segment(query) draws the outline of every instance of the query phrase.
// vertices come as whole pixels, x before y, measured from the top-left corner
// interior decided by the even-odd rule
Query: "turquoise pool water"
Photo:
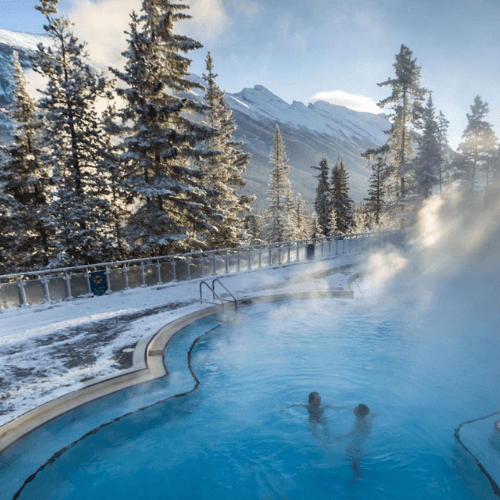
[[[415,315],[401,314],[401,307],[376,307],[362,300],[323,299],[312,301],[284,302],[244,307],[233,321],[214,316],[198,322],[178,333],[166,349],[166,363],[171,374],[167,379],[120,393],[72,412],[30,437],[32,443],[44,441],[53,448],[61,425],[72,426],[71,438],[54,447],[60,449],[72,442],[63,453],[41,468],[20,488],[22,465],[8,477],[16,477],[16,487],[8,486],[6,498],[58,500],[260,499],[451,499],[455,500],[496,498],[476,465],[465,457],[453,436],[454,430],[461,422],[490,412],[498,400],[495,396],[498,375],[484,359],[488,332],[479,330],[470,336],[458,331],[455,338]],[[279,409],[289,404],[306,401],[310,391],[318,391],[326,404],[353,406],[363,401],[377,414],[371,435],[362,446],[359,481],[352,482],[353,474],[346,452],[350,439],[323,445],[309,433],[307,411],[303,408]],[[87,435],[88,421],[99,423],[96,412],[109,413],[109,420],[133,408],[137,399],[145,406],[160,398],[188,392],[122,418]],[[332,438],[351,431],[355,418],[350,411],[326,409]],[[16,455],[35,470],[36,457],[29,458],[29,442],[24,442],[23,456],[10,449],[11,464]],[[191,349],[191,366],[201,385],[195,390],[186,355]]]

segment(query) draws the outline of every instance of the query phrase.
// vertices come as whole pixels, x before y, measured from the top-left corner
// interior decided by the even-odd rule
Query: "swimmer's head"
[[[321,402],[321,396],[316,392],[311,392],[309,395],[309,404],[314,404],[319,405]]]
[[[358,417],[364,417],[370,413],[370,411],[367,405],[363,404],[359,404],[354,410],[354,414]]]

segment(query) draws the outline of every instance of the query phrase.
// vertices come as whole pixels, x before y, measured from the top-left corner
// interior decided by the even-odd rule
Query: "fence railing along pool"
[[[214,276],[245,272],[307,260],[311,261],[331,258],[336,256],[369,251],[389,245],[403,245],[405,234],[401,231],[385,231],[383,232],[348,234],[339,236],[260,245],[247,246],[238,248],[181,254],[54,269],[41,270],[0,276],[0,313],[12,308],[27,307],[128,290],[133,288],[154,286]]]

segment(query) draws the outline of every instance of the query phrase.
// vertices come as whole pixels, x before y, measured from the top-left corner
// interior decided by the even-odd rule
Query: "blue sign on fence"
[[[90,285],[91,293],[98,296],[105,294],[108,288],[107,283],[106,275],[105,271],[98,271],[90,274]]]

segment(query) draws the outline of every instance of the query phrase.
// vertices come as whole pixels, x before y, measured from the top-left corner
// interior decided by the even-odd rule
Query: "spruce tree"
[[[225,94],[216,83],[217,74],[214,73],[213,60],[209,51],[206,61],[207,73],[202,75],[206,83],[206,92],[204,98],[207,109],[205,116],[206,124],[218,133],[204,141],[205,149],[214,153],[196,162],[199,169],[203,174],[202,183],[206,190],[214,193],[208,199],[209,206],[213,208],[217,218],[213,222],[217,227],[218,231],[212,231],[208,233],[207,242],[210,248],[218,249],[225,248],[233,248],[248,243],[248,236],[245,231],[244,218],[251,212],[250,203],[256,198],[238,194],[237,189],[245,185],[242,174],[245,170],[251,155],[240,150],[243,143],[232,140],[232,135],[237,129],[230,109],[225,98]]]
[[[313,239],[319,238],[323,238],[325,235],[319,223],[319,219],[318,215],[316,211],[314,211],[311,216],[310,219],[310,237]]]
[[[440,182],[438,177],[442,161],[442,147],[440,141],[439,127],[435,117],[435,110],[432,99],[432,94],[430,94],[424,112],[422,133],[418,140],[419,151],[414,161],[414,173],[417,193],[424,199],[428,198],[432,194],[433,188]]]
[[[100,74],[95,74],[88,63],[84,44],[79,42],[71,30],[71,22],[64,17],[56,17],[58,0],[41,0],[36,7],[48,20],[44,28],[52,41],[50,49],[39,44],[38,51],[33,57],[34,69],[48,80],[47,86],[37,104],[44,117],[44,129],[40,142],[42,146],[42,159],[52,171],[51,182],[54,188],[50,195],[50,204],[47,217],[52,233],[48,246],[51,253],[49,265],[56,267],[100,262],[110,253],[112,244],[101,229],[106,222],[109,212],[108,192],[103,166],[107,146],[96,109],[97,100],[111,98],[110,83]]]
[[[490,174],[490,167],[493,163],[492,158],[495,154],[496,137],[491,124],[485,120],[489,112],[488,103],[482,101],[481,96],[476,96],[473,105],[470,106],[472,112],[467,114],[468,124],[462,136],[463,141],[459,145],[458,149],[463,160],[459,164],[459,176],[466,185],[469,192],[474,192],[478,179],[478,171],[483,171],[486,175],[486,183],[488,186]]]
[[[266,237],[267,241],[272,243],[277,242],[288,241],[290,234],[290,206],[291,186],[288,176],[290,167],[286,164],[288,160],[279,127],[276,127],[272,150],[270,156],[270,163],[273,167],[270,173],[268,188],[268,204],[267,213],[268,225],[266,229]]]
[[[449,121],[445,117],[441,110],[437,119],[438,129],[438,137],[440,146],[441,154],[441,160],[437,167],[437,173],[439,189],[440,194],[442,194],[443,183],[445,182],[445,176],[449,169],[447,157],[446,152],[449,148],[447,136]]]
[[[327,222],[327,228],[326,235],[329,236],[335,236],[339,233],[337,223],[337,217],[335,209],[333,205],[329,208],[329,212]]]
[[[309,221],[307,216],[304,211],[303,202],[301,195],[297,192],[296,201],[296,233],[295,237],[299,240],[307,239],[309,235]]]
[[[390,194],[392,198],[404,197],[408,190],[405,184],[412,179],[411,171],[415,140],[413,132],[421,129],[424,109],[422,104],[426,91],[420,84],[420,68],[416,63],[416,59],[412,59],[413,52],[403,44],[400,51],[396,56],[396,61],[393,65],[395,69],[396,78],[390,78],[377,85],[391,87],[392,91],[390,96],[382,100],[377,104],[381,107],[390,106],[391,112],[387,115],[391,120],[391,129],[386,132],[390,135],[388,139],[390,166],[388,180],[391,184]],[[394,183],[399,179],[399,191]]]
[[[27,84],[16,52],[13,51],[13,100],[7,113],[14,123],[14,132],[11,144],[0,148],[7,156],[0,168],[0,184],[2,192],[1,211],[2,242],[0,246],[4,264],[10,263],[2,272],[15,272],[40,268],[47,265],[45,250],[47,246],[48,232],[44,219],[46,218],[48,171],[40,158],[39,142],[41,123],[37,115],[36,102],[27,91]]]
[[[319,162],[319,167],[315,166],[310,167],[320,172],[316,177],[318,179],[318,183],[316,191],[316,196],[314,204],[314,207],[318,215],[318,220],[324,234],[328,234],[328,222],[330,203],[330,193],[328,181],[329,171],[328,159],[324,158]]]
[[[217,230],[213,222],[217,214],[209,205],[206,192],[202,186],[202,173],[194,168],[193,162],[212,155],[213,151],[197,149],[196,145],[213,137],[215,131],[207,125],[195,123],[190,117],[191,113],[204,114],[208,107],[186,96],[194,88],[204,90],[203,86],[188,79],[191,60],[183,55],[200,48],[200,43],[186,36],[174,34],[174,27],[177,22],[191,17],[183,12],[189,6],[173,3],[169,0],[143,0],[140,16],[132,12],[127,50],[123,54],[126,59],[124,71],[110,69],[125,85],[116,90],[125,101],[125,106],[120,112],[122,125],[120,135],[124,136],[123,151],[120,155],[122,182],[130,197],[139,205],[129,219],[127,227],[128,236],[136,256],[160,255],[207,247],[196,235]]]
[[[338,160],[335,164],[332,170],[330,184],[330,193],[331,205],[336,213],[336,220],[338,232],[342,234],[348,233],[353,223],[353,201],[349,196],[348,175],[342,161]]]
[[[372,221],[374,226],[379,226],[381,215],[384,209],[384,173],[386,170],[385,158],[383,152],[379,152],[379,154],[375,155],[375,160],[371,162],[372,173],[369,179],[368,198],[363,199],[366,201],[365,211],[370,221]]]

